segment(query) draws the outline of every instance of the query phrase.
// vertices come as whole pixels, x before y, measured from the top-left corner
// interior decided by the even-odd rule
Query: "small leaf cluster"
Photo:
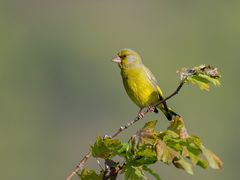
[[[215,86],[219,86],[220,85],[220,81],[219,80],[221,76],[219,72],[218,73],[218,69],[210,65],[201,65],[196,67],[190,68],[183,68],[179,71],[178,72],[180,75],[180,79],[183,80],[185,79],[185,81],[190,83],[198,85],[201,90],[204,90],[209,91],[210,87],[209,84],[211,83],[215,85]]]
[[[105,163],[105,169],[98,173],[92,170],[88,171],[84,169],[79,176],[82,180],[92,179],[96,180],[101,179],[116,179],[119,173],[124,174],[125,179],[147,179],[146,172],[151,175],[156,179],[160,179],[160,176],[150,168],[150,165],[157,163],[173,164],[177,168],[182,169],[188,173],[193,174],[192,166],[194,165],[199,166],[205,169],[209,167],[216,169],[222,168],[222,161],[212,152],[204,147],[200,139],[195,136],[190,136],[187,132],[182,118],[177,116],[172,121],[166,131],[160,132],[156,130],[157,120],[147,122],[142,129],[132,136],[130,140],[126,143],[124,143],[117,139],[97,137],[96,142],[92,145],[91,150],[93,157],[103,159],[107,162],[112,162],[110,163]],[[114,159],[120,157],[120,161],[115,163]],[[107,173],[109,178],[105,178]]]

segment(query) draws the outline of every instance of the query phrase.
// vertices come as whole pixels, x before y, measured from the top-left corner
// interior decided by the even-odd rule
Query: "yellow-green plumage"
[[[157,87],[154,84],[149,78],[144,66],[142,65],[141,65],[135,68],[123,69],[122,68],[121,72],[123,83],[128,95],[133,101],[136,104],[141,108],[146,107],[150,105],[159,100],[159,95]]]
[[[157,102],[163,99],[163,94],[154,76],[148,68],[143,65],[141,58],[135,51],[128,49],[122,49],[118,54],[113,61],[118,62],[121,70],[121,74],[124,86],[127,93],[134,103],[140,107],[141,109],[155,104]],[[166,116],[169,120],[171,120],[173,115],[178,115],[172,111],[167,105],[165,102],[158,107]]]

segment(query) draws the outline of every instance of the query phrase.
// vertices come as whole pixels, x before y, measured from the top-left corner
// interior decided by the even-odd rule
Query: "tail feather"
[[[159,107],[158,107],[164,114],[169,121],[172,121],[170,120],[174,119],[175,116],[181,116],[176,113],[170,108],[165,104],[166,105],[163,105]]]
[[[170,120],[174,119],[175,116],[180,116],[172,110],[170,109],[168,109],[168,111],[163,112],[169,121],[172,121]]]
[[[169,121],[172,121],[170,120],[174,119],[175,116],[181,116],[176,113],[169,107],[168,106],[165,100],[162,104],[158,105],[158,108],[162,111]],[[161,91],[159,87],[159,93],[160,91],[159,98],[160,101],[163,100],[163,96]]]

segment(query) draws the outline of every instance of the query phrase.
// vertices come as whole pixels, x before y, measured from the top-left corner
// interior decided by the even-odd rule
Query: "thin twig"
[[[80,171],[81,171],[83,167],[87,161],[91,156],[91,152],[89,151],[82,159],[76,166],[74,170],[67,176],[66,180],[69,180]]]
[[[134,117],[136,118],[125,125],[126,126],[121,126],[114,134],[110,136],[110,138],[114,138],[123,131],[135,123],[142,119],[143,119],[144,116],[149,112],[150,112],[150,107],[148,108],[140,113],[142,113],[142,116],[140,116]]]
[[[180,90],[184,84],[186,80],[186,78],[184,78],[181,82],[177,88],[173,93],[162,100],[156,103],[154,106],[157,106],[166,101],[173,97],[173,96],[177,95]]]
[[[148,108],[141,112],[142,114],[142,116],[139,116],[135,117],[135,119],[131,121],[124,126],[122,126],[112,135],[108,137],[113,138],[114,138],[119,135],[122,131],[126,130],[126,129],[140,120],[144,118],[143,117],[148,113],[153,111],[151,111],[152,106],[149,106]],[[80,171],[81,171],[87,161],[91,156],[91,152],[89,151],[82,159],[77,165],[73,171],[67,176],[66,180],[71,180],[71,178],[75,175]],[[183,86],[185,82],[186,78],[184,78],[181,82],[177,88],[173,93],[155,104],[153,105],[156,106],[157,106],[164,102],[168,100],[177,94]]]

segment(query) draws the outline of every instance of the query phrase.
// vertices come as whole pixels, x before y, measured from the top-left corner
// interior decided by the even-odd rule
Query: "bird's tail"
[[[176,113],[169,107],[165,104],[163,105],[158,106],[158,108],[162,111],[169,121],[172,121],[170,120],[174,119],[175,116],[181,116]]]
[[[173,119],[174,119],[175,116],[180,116],[172,110],[171,109],[167,109],[169,110],[164,112],[164,113],[168,120],[171,121]]]

